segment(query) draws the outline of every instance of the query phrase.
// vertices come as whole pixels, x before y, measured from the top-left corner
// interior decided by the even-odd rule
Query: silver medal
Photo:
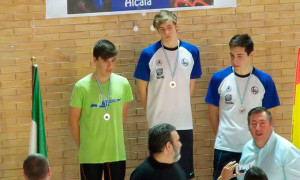
[[[171,88],[175,88],[176,86],[176,82],[175,81],[171,81],[170,84],[170,86]]]
[[[104,120],[106,120],[106,121],[110,119],[110,116],[107,112],[104,116]]]
[[[244,106],[241,106],[239,110],[241,112],[239,113],[244,113],[246,110]]]

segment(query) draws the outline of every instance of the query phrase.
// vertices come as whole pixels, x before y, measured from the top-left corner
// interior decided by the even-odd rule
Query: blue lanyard
[[[253,68],[252,66],[252,68],[249,76],[248,77],[245,88],[244,89],[243,96],[241,97],[239,88],[237,82],[237,80],[234,69],[232,66],[233,74],[234,72],[235,81],[237,88],[238,93],[240,100],[241,105],[243,105],[245,96],[246,94],[250,79],[252,74]]]
[[[179,51],[180,46],[180,42],[178,39],[178,44],[177,53],[175,65],[173,70],[172,70],[170,62],[168,57],[166,53],[166,51],[161,41],[161,45],[166,59],[168,63],[168,64],[171,74],[172,79],[173,79],[176,73],[177,65],[178,65]]]
[[[109,84],[108,91],[108,95],[107,100],[105,97],[100,83],[96,75],[96,72],[94,75],[98,84],[99,87],[101,91],[102,96],[104,100],[104,103],[106,111],[108,110],[109,103],[110,93],[110,88],[111,80],[109,77]]]

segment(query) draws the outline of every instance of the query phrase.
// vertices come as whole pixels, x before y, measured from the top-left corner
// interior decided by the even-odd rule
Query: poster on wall
[[[111,15],[124,14],[135,13],[152,12],[156,12],[162,9],[167,9],[173,11],[188,10],[217,8],[236,7],[236,0],[58,0],[46,0],[46,19],[57,18],[77,17],[88,16]]]

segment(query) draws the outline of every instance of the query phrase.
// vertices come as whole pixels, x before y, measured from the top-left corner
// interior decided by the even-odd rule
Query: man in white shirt
[[[275,133],[273,129],[273,125],[271,113],[267,109],[263,107],[256,107],[251,110],[248,114],[248,127],[253,138],[244,146],[241,159],[239,163],[240,165],[249,166],[253,165],[259,167],[264,170],[270,180],[300,180],[300,151],[292,143]],[[242,173],[238,178],[238,180],[244,179],[244,175]]]

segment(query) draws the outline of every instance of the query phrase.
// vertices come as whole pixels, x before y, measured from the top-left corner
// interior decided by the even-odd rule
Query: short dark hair
[[[24,173],[29,180],[39,180],[45,178],[46,178],[49,168],[49,163],[47,158],[41,154],[35,153],[27,156],[23,163],[23,167]]]
[[[154,126],[149,130],[148,147],[150,155],[152,156],[154,154],[162,152],[167,142],[173,143],[171,132],[176,131],[176,128],[172,125],[166,123],[162,123]]]
[[[93,56],[97,59],[100,57],[105,60],[106,60],[117,55],[118,51],[113,43],[108,40],[99,40],[94,46],[93,52]]]
[[[232,38],[229,43],[230,49],[234,47],[244,47],[246,52],[247,52],[247,56],[248,55],[254,50],[254,45],[253,41],[249,35],[247,34],[238,34],[233,37]]]
[[[270,111],[264,107],[256,107],[252,109],[248,112],[248,126],[250,123],[250,119],[253,114],[257,114],[259,113],[266,112],[267,116],[269,121],[272,122],[272,116]]]
[[[247,171],[244,177],[244,180],[268,180],[268,178],[264,171],[261,168],[254,166],[252,167],[248,170]]]

